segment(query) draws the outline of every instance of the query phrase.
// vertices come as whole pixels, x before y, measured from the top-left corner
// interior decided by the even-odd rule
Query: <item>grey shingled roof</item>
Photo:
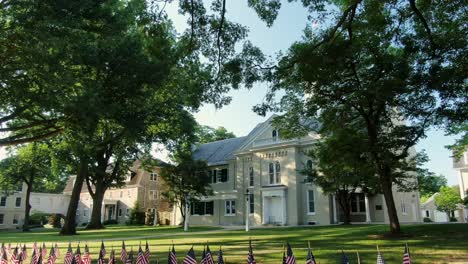
[[[240,137],[227,139],[208,143],[200,145],[193,153],[193,158],[196,160],[202,160],[206,161],[209,165],[213,165],[226,164],[228,160],[234,158],[233,154],[242,144],[247,137],[243,136],[245,137]]]

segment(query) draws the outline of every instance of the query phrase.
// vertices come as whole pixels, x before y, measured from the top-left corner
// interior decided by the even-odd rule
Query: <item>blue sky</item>
[[[249,35],[248,39],[254,44],[262,49],[265,54],[274,55],[281,50],[285,51],[293,42],[301,39],[303,30],[307,24],[311,25],[313,21],[308,21],[306,9],[302,7],[299,3],[286,3],[284,2],[277,19],[271,28],[268,28],[265,23],[258,18],[254,11],[247,6],[246,1],[234,0],[236,1],[227,1],[227,16],[230,20],[241,23],[249,28]],[[204,105],[195,116],[199,123],[215,127],[222,126],[233,132],[238,136],[246,135],[257,124],[265,120],[265,117],[261,117],[252,112],[252,107],[262,101],[266,92],[266,85],[262,84],[257,84],[250,90],[243,89],[235,91],[231,91],[229,94],[233,99],[230,105],[223,107],[222,109],[216,110],[213,105]],[[452,168],[451,154],[444,146],[454,143],[454,137],[444,136],[444,131],[434,130],[428,131],[428,137],[420,142],[416,147],[418,151],[425,149],[430,159],[426,166],[433,172],[444,175],[447,178],[450,185],[458,184],[456,173]],[[178,30],[184,30],[186,21],[185,18],[178,16],[176,7],[173,3],[167,10],[175,25]]]

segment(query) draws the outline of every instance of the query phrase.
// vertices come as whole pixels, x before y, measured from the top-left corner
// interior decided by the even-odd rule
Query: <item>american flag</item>
[[[56,257],[59,257],[60,255],[60,251],[58,246],[56,242],[54,248],[54,253]]]
[[[7,255],[8,256],[6,257],[11,256],[11,243],[9,243],[5,250]]]
[[[109,257],[109,261],[108,264],[116,264],[115,254],[115,250],[112,249]]]
[[[403,257],[403,264],[409,264],[413,263],[411,261],[409,249],[407,242],[405,246],[405,251]]]
[[[47,249],[45,243],[43,242],[41,253],[42,259],[46,259],[45,258],[47,255]]]
[[[381,253],[378,246],[377,247],[378,254],[377,257],[377,264],[385,264],[385,261],[382,254]]]
[[[347,256],[343,251],[342,249],[341,262],[341,264],[349,264],[349,260]]]
[[[103,254],[102,256],[102,252],[100,249],[98,259],[98,264],[105,264],[105,260]],[[110,262],[110,259],[109,260]]]
[[[37,244],[38,243],[34,242],[32,250],[35,251],[37,251]]]
[[[86,243],[85,247],[84,254],[82,258],[82,264],[91,264],[91,259],[90,257],[88,245]]]
[[[317,264],[315,260],[314,256],[310,247],[310,242],[308,245],[308,252],[306,260],[306,264]]]
[[[0,264],[8,264],[8,261],[6,251],[4,248],[2,251],[2,255],[0,260]],[[2,243],[2,247],[4,246]]]
[[[168,255],[168,264],[177,264],[176,251],[175,253],[174,244],[171,251],[170,249],[170,251]]]
[[[126,262],[124,263],[129,264],[133,264],[133,250],[130,250],[130,251],[126,259]]]
[[[31,259],[31,264],[36,264],[38,263],[38,259],[40,255],[41,254],[39,254],[36,252],[38,251],[33,248]]]
[[[197,264],[196,257],[194,252],[193,247],[191,247],[183,261],[183,264]]]
[[[43,264],[43,261],[42,254],[38,254],[39,256],[38,257],[37,264]]]
[[[102,253],[102,257],[104,258],[106,254],[105,246],[104,245],[103,241],[101,241],[101,244],[100,253]]]
[[[218,253],[218,264],[224,264],[224,260],[223,258],[221,246]]]
[[[51,247],[50,253],[48,258],[47,260],[47,264],[54,264],[57,258],[56,254],[55,256],[55,251],[54,247]]]
[[[146,242],[144,255],[145,257],[148,264],[150,261],[150,252],[148,242],[147,240]]]
[[[78,243],[78,245],[75,253],[74,260],[75,258],[75,263],[78,264],[82,264],[81,253],[80,247]]]
[[[286,263],[289,264],[295,264],[296,262],[295,256],[294,256],[290,245],[288,241],[287,243],[287,250]]]
[[[141,245],[139,247],[137,258],[136,264],[149,264],[149,262],[147,262],[147,260],[142,250]]]
[[[251,240],[249,240],[249,250],[248,255],[247,264],[256,264],[256,263],[253,253],[253,249],[251,244]]]
[[[213,257],[209,248],[209,246],[207,243],[206,250],[205,261],[202,260],[202,263],[209,264],[214,264],[214,262]]]
[[[121,251],[120,258],[122,262],[122,263],[126,263],[127,255],[127,253],[124,241],[122,241],[122,247]]]
[[[66,254],[65,255],[64,260],[64,264],[72,264],[74,257],[73,259],[72,246],[71,248],[71,243],[69,243],[68,249]]]
[[[21,252],[21,262],[25,261],[27,257],[27,251],[26,244],[24,244],[22,249]]]
[[[14,250],[13,251],[13,252],[10,257],[10,260],[11,264],[17,264],[19,261],[18,251],[18,247],[16,246]]]

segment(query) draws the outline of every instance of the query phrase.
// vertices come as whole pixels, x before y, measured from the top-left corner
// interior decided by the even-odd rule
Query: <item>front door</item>
[[[265,223],[270,224],[283,224],[283,219],[282,210],[283,212],[281,197],[275,196],[271,197],[265,197],[265,201],[266,205],[265,209],[266,209],[264,213],[266,217],[265,222]]]

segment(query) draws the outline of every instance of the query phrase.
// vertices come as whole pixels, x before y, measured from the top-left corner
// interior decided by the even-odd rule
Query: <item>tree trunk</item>
[[[88,165],[86,160],[80,160],[80,163],[77,175],[75,181],[67,212],[64,225],[59,233],[62,235],[76,235],[76,213],[84,180],[88,172]]]
[[[93,205],[90,222],[89,223],[86,228],[87,229],[100,229],[104,228],[101,221],[102,211],[101,212],[104,196],[105,190],[102,185],[103,184],[97,184],[95,187],[95,192],[93,197]]]
[[[343,224],[348,225],[351,223],[351,215],[350,200],[350,196],[347,192],[339,191],[337,192],[336,193],[336,197],[338,198],[338,202],[341,209],[342,210],[344,219],[343,220]]]
[[[392,187],[392,182],[389,175],[384,175],[387,173],[385,172],[380,172],[380,176],[382,188],[387,208],[388,216],[389,217],[390,231],[393,234],[399,234],[401,230],[396,208],[393,196]]]
[[[29,231],[29,223],[31,206],[30,203],[30,197],[32,189],[32,181],[28,182],[30,183],[27,183],[26,195],[25,206],[25,214],[23,226],[23,232]]]

